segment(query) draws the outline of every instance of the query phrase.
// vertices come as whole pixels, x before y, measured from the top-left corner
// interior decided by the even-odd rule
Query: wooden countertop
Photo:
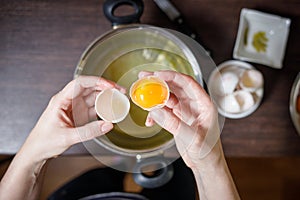
[[[103,0],[89,0],[85,1],[73,0],[27,1],[5,0],[0,2],[0,124],[0,154],[13,154],[17,152],[47,104],[50,98],[72,79],[74,71],[81,54],[92,40],[111,29],[110,23],[104,16],[102,10]],[[300,68],[300,4],[294,0],[257,0],[247,1],[225,0],[190,0],[184,1],[172,0],[184,16],[186,20],[197,32],[206,46],[212,51],[214,61],[218,64],[226,60],[232,59],[232,54],[237,32],[240,12],[242,8],[250,8],[287,17],[292,20],[283,69],[276,69],[256,64],[252,64],[262,72],[265,78],[265,93],[263,101],[258,110],[250,116],[242,119],[234,120],[227,119],[221,136],[226,156],[239,157],[300,156],[300,139],[292,123],[289,113],[289,101],[290,91],[294,80]],[[145,7],[141,22],[161,27],[176,28],[151,0],[144,0]],[[76,145],[68,153],[82,153],[85,149],[80,145]]]

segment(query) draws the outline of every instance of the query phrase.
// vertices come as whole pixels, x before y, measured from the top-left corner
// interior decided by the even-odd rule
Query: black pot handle
[[[113,26],[123,25],[127,24],[138,23],[140,22],[140,18],[143,12],[144,7],[143,0],[106,0],[103,5],[103,11],[107,19],[111,22]],[[115,9],[123,5],[127,5],[131,6],[135,9],[135,13],[130,15],[124,16],[115,16],[114,13]]]
[[[138,173],[133,173],[133,178],[136,183],[141,186],[145,188],[156,188],[161,186],[165,184],[171,180],[173,176],[174,172],[173,166],[160,159],[152,158],[147,158],[149,159],[144,159],[140,162],[136,164],[134,172],[140,172]],[[152,165],[161,165],[162,167],[154,172],[153,175],[147,175],[142,172],[142,169],[147,166],[151,166]]]

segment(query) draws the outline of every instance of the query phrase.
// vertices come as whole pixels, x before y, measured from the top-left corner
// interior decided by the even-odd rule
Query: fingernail
[[[101,129],[102,132],[106,132],[110,131],[113,127],[114,126],[110,123],[104,123],[101,128]]]

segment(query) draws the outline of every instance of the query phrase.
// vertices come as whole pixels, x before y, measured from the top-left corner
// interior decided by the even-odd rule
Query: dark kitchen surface
[[[299,171],[300,165],[300,157],[286,158],[227,158],[227,162],[240,194],[241,199],[246,200],[298,200],[300,193],[299,189],[300,185],[300,175]],[[61,156],[48,162],[48,164],[41,193],[40,200],[47,199],[48,196],[62,185],[79,175],[89,170],[102,167],[100,163],[91,156]],[[128,192],[140,192],[142,188],[133,181],[131,176],[128,173],[124,181],[124,189]],[[0,155],[0,180],[6,170],[10,162],[9,161],[3,162],[6,158]]]
[[[39,1],[1,0],[0,5],[0,109],[0,154],[14,154],[19,149],[51,97],[73,78],[74,71],[81,54],[90,43],[101,34],[111,30],[110,22],[104,17],[102,10],[103,1],[89,0],[84,1],[76,0],[63,1],[57,0]],[[250,1],[226,0],[189,0],[185,1],[173,0],[172,2],[177,6],[187,21],[197,32],[204,43],[212,52],[213,58],[216,64],[232,59],[232,54],[237,32],[240,12],[242,8],[249,8],[287,17],[292,19],[283,68],[279,70],[256,64],[252,64],[262,72],[265,78],[265,95],[262,103],[258,110],[249,117],[237,120],[231,120],[227,119],[221,136],[226,157],[253,157],[300,156],[300,139],[292,123],[289,113],[289,101],[290,91],[294,80],[300,68],[300,54],[299,50],[300,38],[300,4],[298,0],[254,0]],[[161,27],[176,28],[159,9],[152,0],[144,0],[145,7],[141,22]],[[85,153],[84,148],[78,144],[67,153],[74,154]]]

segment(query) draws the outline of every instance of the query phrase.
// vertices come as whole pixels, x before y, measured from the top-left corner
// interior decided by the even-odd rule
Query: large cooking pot
[[[114,29],[101,36],[91,43],[82,55],[75,71],[74,77],[81,75],[92,75],[101,76],[107,79],[114,81],[128,89],[133,82],[137,80],[139,71],[144,70],[150,71],[163,70],[175,70],[193,76],[201,85],[205,86],[210,74],[216,67],[214,63],[203,48],[196,42],[192,39],[176,31],[138,23],[143,11],[143,4],[142,0],[107,0],[104,4],[104,12],[107,18],[112,22]],[[158,126],[148,127],[144,125],[147,113],[135,105],[131,103],[130,113],[125,120],[119,123],[115,124],[114,129],[106,135],[84,143],[87,150],[96,158],[103,163],[111,167],[122,171],[131,172],[135,174],[134,178],[136,182],[144,187],[151,188],[165,184],[172,177],[173,171],[171,163],[179,157],[172,135],[165,130]],[[114,15],[115,10],[122,5],[131,5],[135,10],[135,14],[124,16],[118,16]],[[145,172],[154,171],[158,172],[151,176]]]

